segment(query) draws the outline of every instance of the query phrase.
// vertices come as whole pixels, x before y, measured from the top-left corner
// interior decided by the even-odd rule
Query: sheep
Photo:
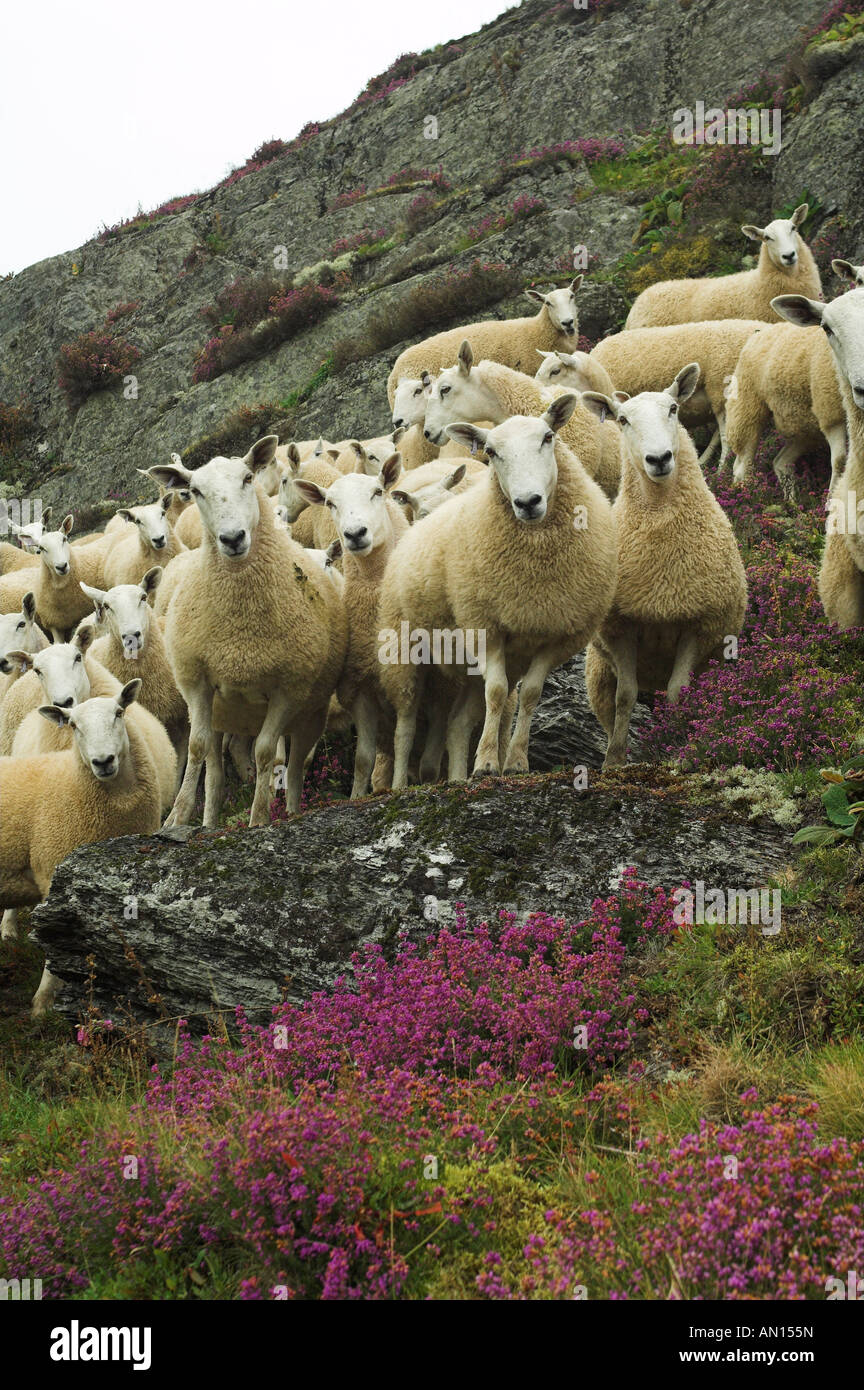
[[[542,360],[535,373],[535,379],[546,389],[559,388],[582,391],[591,390],[612,396],[616,388],[607,371],[593,354],[584,352],[550,352],[537,349]]]
[[[190,734],[186,770],[168,824],[186,824],[191,816],[202,764],[206,760],[204,825],[217,825],[223,782],[221,739],[214,729],[214,695],[241,714],[251,705],[267,707],[255,745],[256,785],[249,825],[266,824],[269,805],[269,786],[278,736],[292,734],[285,792],[288,810],[299,809],[304,762],[324,728],[330,698],[341,674],[347,645],[347,619],[336,588],[288,535],[275,526],[272,501],[255,482],[255,476],[274,459],[278,440],[273,434],[257,441],[243,459],[218,457],[193,470],[157,465],[149,470],[158,482],[191,488],[204,522],[203,542],[184,566],[182,582],[176,589],[166,617],[165,642],[175,678],[189,710]]]
[[[20,526],[9,520],[9,528],[17,539],[17,545],[0,540],[0,575],[9,573],[33,566],[38,563],[39,556],[35,547],[45,530],[52,511],[50,506],[44,509],[39,520]]]
[[[296,449],[301,462],[305,461],[313,457],[317,458],[324,457],[327,453],[338,454],[339,450],[332,442],[320,437],[316,440],[294,441],[292,445],[280,445],[277,449],[276,457],[280,463],[285,463],[288,449],[292,447]]]
[[[467,463],[463,462],[452,468],[449,460],[434,464],[427,464],[402,475],[399,489],[394,488],[391,493],[392,499],[404,507],[409,520],[413,522],[422,519],[438,507],[473,486],[486,471],[485,466],[480,465],[481,471],[467,472]]]
[[[434,444],[447,439],[446,426],[457,422],[489,420],[498,425],[513,415],[543,415],[552,398],[534,379],[496,362],[483,361],[475,365],[470,344],[465,340],[461,344],[456,365],[443,370],[435,381],[427,404],[425,432]],[[610,496],[615,496],[620,476],[621,441],[617,427],[610,421],[602,423],[578,403],[562,429],[561,441],[575,452],[584,468]]]
[[[864,486],[864,289],[854,288],[827,304],[799,295],[781,295],[772,302],[779,315],[800,329],[821,326],[831,349],[844,408],[848,438],[848,456],[846,466],[836,485],[830,501],[825,544],[819,578],[819,594],[827,619],[843,630],[864,625],[864,537],[862,533]]]
[[[47,639],[36,622],[35,595],[29,590],[23,597],[21,610],[0,616],[0,718],[4,699],[20,672],[20,665],[8,657],[12,650],[22,650],[29,654],[42,651],[48,644]]]
[[[376,743],[382,722],[392,723],[392,713],[384,699],[380,681],[377,609],[381,581],[389,559],[400,536],[409,528],[401,509],[386,495],[402,468],[398,452],[386,459],[377,478],[361,472],[345,475],[325,489],[310,481],[300,479],[297,485],[312,505],[321,504],[330,509],[341,540],[343,559],[343,598],[348,617],[348,645],[345,664],[336,692],[340,705],[350,713],[357,731],[352,799],[367,794],[376,752]]]
[[[864,265],[856,265],[844,259],[833,259],[831,263],[833,269],[837,275],[852,280],[854,287],[861,288],[864,284]]]
[[[178,761],[183,763],[188,732],[188,721],[185,703],[178,689],[168,660],[161,628],[149,601],[158,588],[163,574],[161,567],[155,566],[144,575],[139,585],[119,585],[105,591],[92,586],[82,586],[95,611],[96,624],[106,630],[93,647],[93,657],[122,684],[135,673],[143,682],[138,702],[162,723],[178,753]]]
[[[542,416],[515,416],[487,431],[464,421],[449,425],[450,433],[469,447],[482,446],[491,462],[487,479],[411,528],[398,543],[385,572],[379,608],[383,690],[397,712],[393,789],[406,786],[410,751],[428,666],[398,659],[383,643],[413,629],[427,635],[436,672],[448,679],[454,701],[448,733],[448,775],[452,781],[466,778],[468,739],[485,692],[485,718],[474,764],[474,774],[526,771],[531,719],[548,672],[585,646],[605,616],[615,590],[617,558],[611,507],[603,492],[562,441],[562,430],[579,403],[573,393],[553,399]],[[517,720],[502,760],[502,719],[509,693],[522,680]],[[486,655],[474,648],[475,662],[465,661],[470,641],[480,645],[482,633]],[[437,654],[433,637],[441,637]]]
[[[152,834],[158,829],[160,809],[158,775],[146,740],[125,716],[136,698],[141,684],[133,680],[115,696],[93,698],[67,709],[43,705],[41,712],[44,718],[71,728],[76,745],[61,752],[23,758],[0,758],[0,802],[4,808],[0,833],[0,905],[9,910],[34,905],[47,896],[56,866],[80,845],[128,834]],[[39,1017],[50,1007],[60,983],[46,966],[32,1006],[34,1016]]]
[[[111,540],[80,547],[70,547],[68,537],[73,525],[73,515],[68,514],[57,531],[44,532],[36,544],[41,562],[35,572],[22,571],[0,578],[0,613],[13,612],[20,608],[23,595],[30,588],[35,594],[37,616],[41,625],[50,631],[55,641],[63,641],[66,634],[89,612],[90,606],[79,586],[80,581],[95,584],[101,583],[103,567]]]
[[[789,291],[817,296],[822,293],[818,268],[798,229],[807,218],[809,207],[806,203],[799,206],[789,219],[777,218],[762,228],[745,223],[741,229],[745,236],[761,243],[757,268],[724,276],[712,276],[664,281],[651,285],[637,297],[627,317],[625,328],[630,329],[727,318],[750,318],[772,323],[777,321],[771,307],[771,298]]]
[[[202,526],[200,512],[194,504],[184,511],[174,528],[174,534],[177,541],[188,549],[194,549],[200,547],[202,535]]]
[[[389,405],[393,408],[397,384],[404,377],[416,378],[425,370],[433,374],[452,363],[463,340],[468,339],[477,358],[486,358],[522,372],[533,370],[535,349],[568,350],[578,338],[578,317],[576,294],[584,278],[580,274],[568,286],[543,294],[531,288],[524,293],[542,306],[534,316],[507,320],[489,320],[440,332],[402,351],[389,374],[387,388]]]
[[[166,564],[185,548],[170,523],[169,513],[173,503],[173,491],[167,490],[157,503],[121,509],[118,514],[135,525],[132,533],[115,542],[106,557],[104,567],[104,583],[106,588],[139,584],[147,571],[159,560]]]
[[[172,526],[176,528],[177,523],[182,515],[192,504],[193,499],[188,489],[172,489],[172,499],[167,510],[167,516]],[[141,476],[149,479],[149,474],[143,469],[135,469]],[[164,495],[166,490],[159,484],[159,501]],[[172,461],[180,456],[171,454]]]
[[[796,459],[824,437],[832,454],[829,496],[833,493],[846,460],[846,426],[844,409],[831,349],[824,332],[816,326],[804,331],[788,322],[767,326],[745,343],[729,386],[727,408],[727,436],[731,452],[736,455],[733,476],[737,482],[751,476],[757,447],[770,418],[786,442],[773,460],[773,470],[787,498],[795,500],[793,468]]]
[[[391,437],[394,447],[398,446],[406,472],[441,459],[470,457],[465,447],[459,441],[448,439],[440,446],[434,445],[424,434],[425,413],[428,399],[433,384],[432,377],[424,370],[420,378],[404,378],[398,383],[393,409],[394,430]],[[491,425],[491,421],[482,422],[485,428]]]
[[[175,556],[163,569],[163,578],[157,590],[153,604],[154,614],[163,621],[175,592],[180,585],[184,575],[191,563],[191,558],[194,553],[194,549],[187,549]]]
[[[620,390],[632,396],[648,391],[661,392],[685,365],[698,358],[702,372],[698,388],[681,409],[681,421],[688,429],[701,424],[716,424],[716,433],[699,460],[704,467],[719,438],[721,449],[721,469],[726,458],[726,400],[724,392],[732,377],[742,349],[754,332],[764,329],[764,322],[756,319],[727,319],[622,331],[600,341],[589,357],[607,372]],[[608,395],[615,394],[598,387],[581,387]]]
[[[678,422],[679,405],[696,389],[701,367],[695,361],[681,370],[664,392],[644,392],[624,402],[589,392],[582,398],[588,408],[615,415],[622,430],[625,459],[621,488],[612,509],[619,544],[619,570],[613,605],[588,649],[585,678],[591,708],[609,737],[604,769],[626,764],[629,723],[638,692],[665,688],[671,705],[678,702],[682,688],[715,656],[724,655],[724,641],[739,634],[746,607],[748,586],[732,526],[705,482],[691,438]]]
[[[291,446],[285,459],[278,496],[280,504],[286,508],[286,516],[291,528],[292,539],[305,548],[325,550],[339,536],[329,510],[309,509],[308,498],[297,484],[301,477],[326,489],[343,475],[331,461],[319,456],[302,463],[295,446]]]

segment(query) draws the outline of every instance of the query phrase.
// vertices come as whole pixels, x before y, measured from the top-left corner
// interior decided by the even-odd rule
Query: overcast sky
[[[0,99],[0,149],[4,196],[0,227],[0,275],[81,245],[100,229],[177,196],[211,187],[269,137],[291,138],[309,121],[332,117],[351,103],[371,77],[385,70],[398,55],[469,34],[512,6],[504,0],[327,0],[320,4],[253,0],[218,1],[152,0],[138,7],[113,0],[42,0],[39,4],[7,5],[2,27],[4,57]]]

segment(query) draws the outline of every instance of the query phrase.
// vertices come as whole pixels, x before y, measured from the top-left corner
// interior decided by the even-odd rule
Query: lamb
[[[758,319],[770,323],[777,322],[770,303],[775,296],[791,291],[816,296],[821,295],[821,282],[817,266],[798,229],[808,217],[809,207],[806,203],[799,206],[789,219],[777,218],[762,228],[745,223],[741,229],[745,236],[761,243],[758,265],[754,269],[729,275],[662,281],[650,286],[639,295],[632,306],[625,324],[626,329],[730,318]]]
[[[389,405],[393,408],[397,384],[403,377],[419,377],[424,370],[434,374],[454,361],[462,341],[467,338],[476,357],[488,359],[525,373],[533,371],[535,349],[568,350],[578,338],[578,317],[576,294],[584,278],[580,274],[566,287],[544,294],[532,289],[524,291],[529,298],[540,303],[540,308],[534,316],[507,320],[489,320],[440,332],[402,351],[390,373],[387,385]]]
[[[169,486],[190,486],[204,522],[203,542],[184,566],[182,583],[176,588],[165,623],[166,646],[177,684],[188,706],[191,727],[186,771],[168,823],[185,825],[191,817],[202,764],[206,760],[204,825],[211,828],[217,824],[223,783],[222,740],[213,727],[213,705],[216,694],[242,715],[251,705],[267,707],[255,745],[256,785],[249,825],[267,823],[269,786],[278,736],[291,733],[291,749],[286,775],[286,803],[291,812],[299,808],[304,762],[324,728],[330,698],[342,673],[347,643],[347,619],[337,589],[286,533],[276,528],[271,501],[254,477],[274,459],[278,440],[273,434],[257,441],[243,459],[218,457],[191,471],[177,464],[152,467],[150,475]]]
[[[593,390],[611,396],[616,389],[608,373],[594,354],[581,351],[573,352],[552,352],[537,350],[542,360],[535,373],[535,378],[545,389],[558,388],[581,391]]]
[[[402,475],[399,488],[391,491],[391,498],[405,508],[409,519],[412,523],[425,517],[438,507],[477,483],[480,477],[485,475],[486,467],[481,465],[478,471],[467,472],[468,464],[463,462],[452,468],[448,460],[435,464],[427,464]]]
[[[846,461],[846,426],[844,408],[830,344],[821,328],[812,327],[805,331],[787,322],[765,327],[745,343],[728,389],[727,434],[730,448],[736,457],[733,473],[736,482],[751,476],[757,448],[770,417],[786,442],[773,460],[773,469],[787,498],[795,500],[793,468],[796,459],[825,437],[831,453],[831,474],[829,494],[833,493]]]
[[[685,365],[699,359],[702,373],[697,390],[681,408],[681,421],[689,429],[701,424],[716,424],[716,434],[700,458],[700,465],[707,462],[719,437],[721,448],[721,469],[726,458],[726,391],[742,349],[754,333],[766,327],[760,319],[727,319],[623,331],[601,340],[591,354],[591,359],[609,374],[620,390],[632,396],[646,392],[662,391]],[[614,394],[597,387],[582,387],[608,395]]]
[[[348,616],[348,650],[337,693],[340,706],[349,711],[357,731],[352,799],[367,795],[381,726],[389,724],[392,734],[392,713],[383,695],[378,647],[378,600],[382,577],[398,539],[409,527],[403,512],[386,494],[401,471],[401,459],[396,452],[386,460],[377,478],[359,472],[344,476],[325,489],[303,478],[297,483],[312,505],[323,504],[332,512],[343,550],[344,603]]]
[[[825,544],[819,578],[819,593],[827,619],[843,630],[864,625],[864,529],[862,525],[864,489],[864,289],[855,288],[826,304],[800,295],[783,295],[773,300],[777,313],[800,329],[821,326],[831,349],[844,408],[848,438],[848,456],[845,469],[837,482],[829,504]]]
[[[17,612],[0,616],[0,718],[2,718],[2,706],[5,697],[20,672],[20,665],[8,655],[14,650],[22,650],[28,654],[42,651],[48,644],[47,639],[36,622],[35,596],[31,590],[23,596],[21,609]]]
[[[527,771],[531,720],[548,672],[585,646],[605,616],[615,590],[617,559],[611,505],[575,455],[562,443],[561,432],[579,402],[573,393],[552,400],[542,417],[518,415],[487,431],[464,421],[450,425],[451,433],[469,447],[482,446],[491,462],[487,479],[410,529],[399,541],[384,575],[379,610],[382,643],[398,644],[402,633],[440,634],[448,639],[430,647],[435,671],[449,681],[454,701],[448,732],[448,775],[452,781],[467,777],[468,738],[485,693],[485,719],[474,765],[476,775]],[[397,715],[393,788],[405,787],[416,719],[430,666],[386,656],[382,645],[382,686]],[[509,693],[521,679],[518,715],[505,755],[501,757],[502,721]]]
[[[114,697],[98,697],[64,710],[52,705],[41,708],[44,718],[72,729],[76,747],[40,756],[0,759],[0,800],[4,811],[0,831],[0,905],[9,910],[34,905],[48,894],[56,866],[78,846],[126,834],[152,834],[158,829],[160,808],[158,776],[147,741],[125,716],[140,690],[139,682],[133,680]],[[33,1003],[33,1015],[39,1017],[50,1007],[60,983],[46,966]]]
[[[24,593],[29,589],[34,591],[38,621],[50,631],[55,641],[64,641],[66,634],[89,612],[90,606],[79,586],[81,581],[93,584],[101,584],[103,567],[111,539],[87,546],[71,547],[68,538],[73,525],[73,515],[68,514],[57,531],[44,532],[36,544],[41,562],[35,572],[22,571],[0,578],[0,613],[14,612],[20,608]]]
[[[157,560],[167,563],[185,548],[170,523],[169,513],[173,503],[173,491],[167,490],[157,503],[121,509],[117,514],[135,525],[132,533],[115,542],[106,557],[104,565],[104,583],[107,588],[139,584],[145,574]]]
[[[155,566],[144,575],[139,585],[120,585],[105,591],[92,586],[83,586],[94,607],[97,625],[108,631],[95,643],[92,656],[122,684],[136,673],[142,682],[138,703],[156,717],[165,728],[177,752],[180,764],[184,760],[188,729],[186,705],[177,687],[168,659],[161,628],[150,604],[164,574],[160,566]]]
[[[460,347],[456,365],[442,371],[434,383],[427,405],[425,432],[434,444],[447,438],[446,427],[456,422],[489,420],[498,425],[513,415],[542,415],[548,408],[552,397],[535,380],[496,362],[484,361],[475,365],[470,345],[466,339]],[[612,421],[600,422],[578,402],[562,429],[561,440],[575,453],[586,470],[611,498],[616,493],[620,476],[621,444],[619,431]]]
[[[666,391],[642,393],[624,402],[589,392],[582,399],[589,408],[617,416],[625,446],[625,465],[620,492],[612,508],[619,544],[619,574],[613,605],[588,649],[585,678],[591,708],[609,737],[604,769],[626,764],[629,723],[638,692],[665,688],[671,704],[677,703],[682,688],[714,657],[724,656],[724,642],[740,633],[747,602],[746,577],[732,526],[706,484],[690,437],[678,422],[679,405],[696,389],[701,367],[695,361],[681,370]]]

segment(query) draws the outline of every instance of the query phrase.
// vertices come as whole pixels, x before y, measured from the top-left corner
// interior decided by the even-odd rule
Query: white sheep
[[[444,459],[470,457],[464,445],[458,440],[446,439],[440,446],[432,443],[424,434],[426,406],[434,382],[429,372],[424,371],[420,378],[402,378],[397,386],[393,409],[394,431],[390,437],[394,447],[398,447],[406,473],[433,462]],[[487,421],[482,424],[487,427],[491,422]]]
[[[570,352],[559,351],[553,352],[537,350],[542,360],[535,373],[535,379],[545,388],[559,388],[581,392],[591,390],[605,394],[613,395],[616,388],[607,371],[593,354],[582,351]]]
[[[528,297],[540,303],[540,308],[534,316],[507,320],[489,320],[443,331],[407,348],[399,355],[389,376],[387,386],[389,404],[392,408],[398,383],[403,377],[418,378],[425,371],[434,374],[455,361],[461,341],[467,338],[477,359],[490,359],[525,373],[533,372],[536,349],[569,349],[578,338],[578,315],[576,294],[584,278],[580,274],[566,287],[544,294],[532,289],[524,291]]]
[[[35,597],[32,591],[28,591],[23,597],[21,609],[17,612],[0,615],[0,711],[7,693],[19,674],[21,669],[19,663],[10,659],[9,653],[14,650],[22,650],[28,654],[42,651],[49,643],[36,621]]]
[[[34,566],[38,561],[38,553],[35,548],[36,544],[46,528],[52,510],[50,506],[43,511],[39,520],[20,526],[10,520],[8,526],[17,539],[17,545],[0,540],[0,575]]]
[[[73,730],[75,746],[64,751],[25,758],[0,758],[0,803],[4,808],[0,825],[0,906],[10,910],[34,905],[47,896],[56,866],[80,845],[128,834],[152,834],[159,828],[160,800],[157,772],[146,740],[125,716],[136,697],[140,684],[133,680],[114,697],[95,697],[66,710],[50,705],[42,708],[43,717]],[[43,1014],[53,1001],[60,983],[46,966],[33,1003],[34,1017]]]
[[[745,223],[741,229],[745,236],[761,243],[758,263],[754,269],[724,276],[709,276],[657,282],[642,292],[634,302],[625,324],[627,329],[727,318],[750,318],[772,323],[776,320],[770,301],[776,296],[791,291],[815,296],[822,292],[818,268],[798,229],[807,218],[809,206],[802,203],[789,219],[775,219],[762,228]]]
[[[833,259],[831,263],[833,269],[837,275],[851,280],[856,288],[864,287],[864,265],[857,265],[843,259]]]
[[[405,508],[407,517],[412,523],[425,517],[437,508],[476,484],[486,472],[486,466],[482,465],[469,473],[467,462],[462,462],[453,467],[450,460],[437,463],[423,465],[402,475],[399,488],[394,488],[390,494],[393,500]]]
[[[845,413],[848,441],[847,462],[831,497],[826,527],[826,538],[819,578],[819,593],[827,618],[843,629],[864,625],[864,421],[864,289],[855,288],[827,304],[799,295],[783,295],[774,300],[774,307],[781,316],[800,328],[821,327],[832,352]]]
[[[681,690],[713,656],[724,655],[724,642],[740,632],[747,601],[746,579],[734,531],[704,479],[691,438],[678,423],[679,406],[696,387],[701,369],[696,362],[686,366],[664,392],[643,393],[624,402],[589,392],[582,398],[588,407],[617,416],[625,446],[625,464],[621,488],[612,509],[619,546],[619,574],[613,604],[589,647],[586,662],[586,684],[592,709],[609,737],[604,768],[626,764],[629,723],[638,692],[665,688],[670,703],[677,703]]]
[[[202,764],[206,761],[204,823],[210,828],[217,824],[223,784],[222,741],[214,729],[214,695],[240,710],[264,706],[266,711],[256,739],[256,787],[249,825],[265,824],[269,807],[269,787],[277,738],[291,733],[291,749],[286,775],[286,802],[290,811],[299,809],[304,762],[324,728],[329,702],[344,665],[347,635],[346,613],[336,588],[275,523],[272,501],[255,483],[255,474],[270,465],[279,440],[273,434],[256,442],[243,459],[218,457],[192,471],[176,465],[152,467],[151,475],[168,486],[190,486],[204,523],[202,545],[191,554],[166,615],[165,640],[175,678],[189,710],[190,734],[186,771],[168,823],[185,824],[191,817]]]
[[[487,479],[412,527],[397,544],[384,575],[379,612],[383,688],[397,713],[393,788],[405,787],[418,712],[431,669],[449,681],[451,711],[447,748],[450,780],[466,777],[468,740],[485,696],[485,718],[474,766],[475,774],[526,771],[531,720],[548,672],[584,647],[606,614],[616,585],[616,543],[609,502],[574,454],[561,442],[560,433],[578,403],[573,393],[555,399],[542,416],[515,416],[488,431],[469,423],[454,423],[449,430],[467,446],[482,446],[490,463]],[[503,718],[510,693],[521,679],[519,709],[512,735],[502,759]],[[401,650],[401,633],[426,635],[427,650],[417,662]]]
[[[730,449],[736,457],[732,476],[738,481],[751,476],[758,445],[772,417],[776,430],[786,441],[773,460],[773,469],[787,498],[795,500],[793,468],[797,459],[824,439],[830,448],[831,462],[830,490],[832,494],[846,460],[846,425],[843,403],[830,345],[823,330],[813,326],[805,332],[787,322],[766,326],[744,344],[728,389],[727,434]]]
[[[390,454],[377,477],[358,472],[343,476],[325,489],[310,481],[300,479],[297,484],[312,505],[320,504],[329,509],[339,534],[343,557],[343,598],[348,618],[348,647],[343,672],[336,691],[340,706],[349,711],[357,731],[352,798],[366,796],[381,732],[389,724],[388,735],[392,735],[392,712],[384,697],[380,679],[377,609],[381,582],[394,546],[408,526],[404,513],[386,494],[402,470],[399,454]]]
[[[135,585],[140,583],[144,574],[157,563],[166,564],[185,549],[169,519],[173,501],[173,491],[168,489],[156,503],[120,509],[117,514],[133,525],[132,533],[115,541],[105,559],[103,571],[105,588],[114,588],[120,585]]]
[[[698,359],[702,374],[697,389],[681,408],[681,421],[689,430],[698,425],[716,426],[715,434],[699,460],[702,465],[708,462],[718,438],[721,446],[721,468],[726,458],[726,391],[743,347],[755,332],[766,327],[760,319],[729,319],[625,330],[601,340],[593,350],[589,358],[607,372],[619,390],[631,396],[650,391],[662,391],[684,366]],[[609,395],[613,393],[596,386],[582,388]]]
[[[442,370],[434,382],[427,404],[425,431],[433,443],[441,443],[448,437],[447,427],[453,423],[490,421],[497,425],[514,415],[543,415],[554,396],[533,378],[493,361],[474,362],[470,344],[465,339],[460,346],[456,365]],[[578,402],[561,430],[561,441],[573,450],[586,470],[611,498],[615,494],[620,476],[621,460],[621,435],[612,420],[600,421]]]
[[[79,586],[81,581],[93,584],[101,584],[103,567],[111,540],[71,548],[68,537],[73,525],[73,516],[68,514],[57,531],[44,532],[36,543],[41,562],[33,572],[23,571],[0,577],[0,613],[16,612],[20,607],[24,594],[31,588],[35,596],[37,617],[42,626],[50,631],[55,641],[63,641],[66,635],[89,611],[90,606]]]
[[[329,512],[315,508],[310,510],[308,499],[298,486],[298,480],[302,478],[326,488],[343,475],[336,467],[332,459],[314,455],[305,462],[301,461],[296,447],[291,445],[286,453],[282,467],[282,475],[278,494],[279,504],[284,506],[287,520],[291,527],[291,537],[304,548],[325,550],[337,537],[337,531]]]
[[[122,683],[137,676],[142,682],[138,703],[154,715],[165,728],[178,754],[178,764],[184,762],[188,730],[188,721],[185,703],[177,687],[166,651],[162,630],[150,602],[159,586],[164,571],[156,565],[144,575],[139,585],[119,585],[107,591],[91,586],[81,586],[94,607],[96,623],[104,633],[93,646],[93,658]]]

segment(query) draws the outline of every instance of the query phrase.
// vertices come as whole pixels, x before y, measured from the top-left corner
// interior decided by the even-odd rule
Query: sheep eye
[[[451,391],[451,386],[443,386],[440,391],[442,397]]]
[[[833,336],[833,330],[828,324],[823,321],[823,328],[827,336]]]
[[[673,404],[670,408],[669,412],[670,416],[676,414],[678,409],[677,404]]]
[[[16,626],[16,630],[19,630],[25,627],[26,623],[24,619],[23,621],[18,622]]]
[[[773,236],[770,236],[772,235],[765,233],[762,240],[769,241],[773,240]]]
[[[196,496],[200,496],[201,492],[199,488],[195,486],[191,486],[189,490],[192,495]]]
[[[555,368],[550,370],[550,375],[552,376],[560,374],[562,368],[558,367],[560,368]]]
[[[378,497],[383,496],[383,491],[380,487],[375,489],[373,493],[373,497]]]
[[[253,475],[250,473],[244,477],[243,482],[244,487],[249,484],[253,481]]]
[[[546,445],[550,444],[553,439],[553,433],[550,431],[544,435],[543,442]]]
[[[496,457],[495,450],[487,445],[485,447],[485,451],[488,458],[492,458]]]
[[[622,426],[626,426],[629,422],[627,418],[620,414],[619,419],[619,424]]]
[[[331,501],[325,499],[325,504],[328,508],[333,509],[335,504]]]
[[[82,658],[80,654],[79,654],[75,656],[74,660],[74,664],[80,663],[82,660]]]
[[[419,388],[415,389],[414,393],[413,393],[415,397],[421,395],[423,390],[422,386]]]

